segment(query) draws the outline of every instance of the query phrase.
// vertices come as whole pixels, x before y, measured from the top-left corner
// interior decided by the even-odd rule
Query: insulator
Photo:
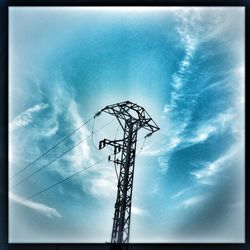
[[[101,114],[102,110],[98,111],[95,115],[94,118],[99,116]]]
[[[152,132],[148,134],[144,137],[147,138],[145,137],[149,137],[154,133]]]
[[[121,150],[120,144],[119,146],[115,146],[114,149],[114,154],[118,154]]]
[[[100,150],[105,147],[106,143],[105,139],[99,142],[99,150]]]

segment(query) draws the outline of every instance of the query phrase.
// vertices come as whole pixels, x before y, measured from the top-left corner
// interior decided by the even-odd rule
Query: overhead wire
[[[120,126],[119,124],[116,130],[115,137],[114,139],[116,140]]]
[[[55,148],[61,144],[71,136],[74,134],[89,122],[95,117],[93,117],[89,119],[84,123],[73,131],[67,135],[54,145],[48,150],[47,151],[43,153],[38,157],[26,166],[20,170],[8,179],[10,179],[10,180],[21,173],[22,172],[28,168],[39,160],[50,152]]]
[[[142,140],[142,139],[144,140],[141,147],[140,148],[140,149],[136,155],[137,157],[143,148],[145,143],[145,142],[147,138],[147,136],[145,136],[141,138],[136,141],[138,142]],[[116,156],[115,154],[115,158],[113,162],[114,162],[114,166],[117,179],[118,181],[119,179],[117,168],[117,164],[115,160],[116,160]],[[115,142],[118,132],[118,131],[120,127],[118,124],[118,128],[117,128],[114,140]]]
[[[142,144],[139,150],[136,154],[137,157],[141,152],[143,148],[147,138],[147,136],[145,136]],[[141,137],[140,141],[142,139]],[[139,140],[138,139],[138,141],[139,141]]]
[[[100,150],[99,149],[95,144],[94,139],[93,133],[94,134],[93,132],[95,127],[95,118],[98,116],[94,116],[93,122],[92,125],[92,130],[91,128],[92,133],[91,131],[92,135],[91,137],[92,143],[93,145],[96,150]],[[116,140],[116,138],[119,128],[119,124],[118,127],[116,131],[115,138],[114,140]],[[111,149],[110,149],[107,145],[107,147],[110,151],[114,151]]]
[[[32,173],[21,180],[15,184],[11,186],[9,190],[11,190],[25,181],[29,178],[36,174],[53,163],[54,162],[63,156],[67,153],[69,152],[86,140],[92,136],[90,135],[88,136],[77,143],[75,144],[67,150],[65,151],[60,155],[55,158],[51,161],[46,164]],[[94,133],[96,133],[98,132],[107,126],[114,121],[115,118],[114,118],[103,126],[95,131]]]
[[[94,142],[94,138],[93,134],[95,133],[93,133],[95,125],[95,120],[96,116],[94,116],[93,123],[92,122],[91,136],[91,140],[93,145],[96,150],[99,150],[96,146]]]
[[[95,133],[93,133],[95,125],[95,118],[98,116],[94,116],[94,117],[92,125],[91,137],[92,143],[95,149],[98,150],[99,150],[96,146],[94,142],[94,138],[93,134]],[[117,181],[119,179],[118,175],[117,166],[115,161],[113,161],[114,163],[115,172],[117,177]],[[117,126],[119,127],[117,127],[114,139],[115,142],[117,136],[120,125]],[[111,151],[113,150],[108,147],[107,148]]]
[[[22,200],[19,204],[23,204],[25,201],[30,200],[35,197],[41,194],[58,185],[63,183],[79,174],[80,174],[85,171],[97,165],[106,159],[106,157],[102,159],[85,168],[82,169],[67,177],[53,184],[38,192]]]
[[[117,180],[119,180],[119,178],[118,174],[116,161],[114,161],[114,166],[116,174]],[[117,136],[120,126],[121,125],[118,125],[115,135],[114,140],[116,140]],[[115,157],[116,159],[116,154]]]

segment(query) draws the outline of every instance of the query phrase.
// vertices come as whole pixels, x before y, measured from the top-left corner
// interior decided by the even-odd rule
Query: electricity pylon
[[[133,181],[136,152],[137,133],[139,129],[143,128],[149,131],[148,137],[159,129],[159,128],[143,107],[129,101],[119,103],[107,106],[97,113],[96,116],[103,112],[107,113],[116,117],[124,132],[123,139],[117,140],[111,140],[105,139],[99,142],[99,149],[103,149],[107,145],[114,146],[114,163],[120,166],[120,171],[118,181],[118,186],[117,197],[115,205],[115,211],[113,221],[113,226],[111,238],[111,243],[128,243],[129,241],[131,209]],[[121,154],[120,159],[115,158],[120,152]]]

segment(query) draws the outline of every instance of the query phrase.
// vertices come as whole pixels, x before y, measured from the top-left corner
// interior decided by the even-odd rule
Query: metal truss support
[[[120,243],[129,243],[132,196],[135,159],[136,153],[137,133],[139,129],[143,128],[150,131],[147,135],[148,136],[160,129],[159,128],[145,110],[141,107],[134,103],[127,101],[107,106],[96,114],[98,115],[103,111],[116,117],[120,124],[124,132],[123,139],[111,141],[112,140],[105,139],[99,142],[99,149],[103,149],[106,145],[110,145],[114,147],[114,163],[120,166],[120,170],[119,172],[117,196],[115,206],[115,211],[113,221],[113,225],[111,237],[111,244]],[[120,154],[120,159],[116,159],[118,154]]]

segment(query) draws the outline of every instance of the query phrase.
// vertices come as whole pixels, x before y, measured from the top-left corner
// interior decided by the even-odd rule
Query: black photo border
[[[245,81],[245,95],[246,99],[245,110],[245,140],[246,144],[245,155],[245,243],[229,243],[225,244],[221,243],[183,243],[135,244],[129,244],[129,250],[161,250],[165,249],[174,250],[194,250],[198,249],[203,250],[245,250],[250,249],[249,238],[249,171],[247,168],[248,159],[247,148],[247,109],[248,84],[249,74],[249,58],[250,34],[249,30],[250,10],[250,0],[116,0],[27,0],[0,0],[0,82],[1,86],[0,93],[0,179],[0,250],[64,250],[83,250],[87,249],[92,250],[109,250],[109,244],[71,244],[46,244],[42,243],[38,244],[20,244],[8,243],[8,7],[11,6],[241,6],[245,7],[245,70],[246,74]]]

